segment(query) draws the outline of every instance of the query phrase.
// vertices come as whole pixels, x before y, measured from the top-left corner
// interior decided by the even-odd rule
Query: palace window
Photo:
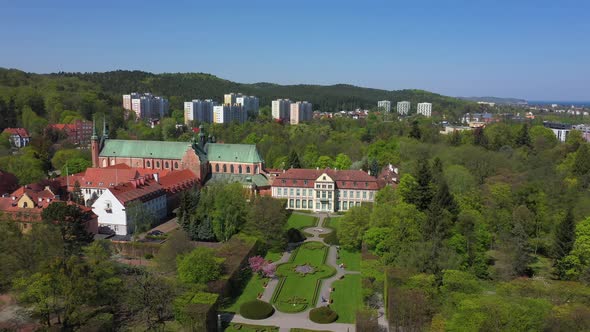
[[[360,191],[356,191],[356,198],[359,199],[360,197]]]
[[[302,200],[302,208],[305,209],[307,208],[307,201],[306,200]]]
[[[289,207],[292,208],[293,208],[294,204],[294,200],[292,199],[290,199],[289,202]]]
[[[296,200],[295,204],[296,202],[296,206],[294,207],[299,208],[300,208],[300,200]]]
[[[347,210],[348,206],[348,202],[347,201],[343,201],[342,206],[343,210]]]
[[[347,191],[343,191],[343,197],[346,198],[347,198]]]
[[[291,188],[289,189],[289,193],[292,197],[294,192],[293,188]]]
[[[367,197],[367,192],[365,191],[363,191],[363,199],[366,199]]]
[[[296,195],[299,196],[300,196],[301,193],[299,188],[297,188],[296,191]]]
[[[373,200],[374,196],[374,192],[372,191],[370,192],[369,193],[369,199]]]

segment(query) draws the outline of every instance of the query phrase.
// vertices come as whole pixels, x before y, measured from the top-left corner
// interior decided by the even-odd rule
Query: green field
[[[273,326],[267,326],[255,325],[236,323],[230,323],[230,324],[225,330],[225,332],[277,332],[279,331],[279,327]]]
[[[335,281],[332,285],[334,289],[331,295],[333,302],[330,306],[333,310],[337,312],[339,316],[337,322],[342,323],[354,323],[355,319],[356,310],[362,307],[361,274],[347,274],[344,279]]]
[[[243,292],[238,296],[232,304],[222,310],[226,311],[238,313],[240,307],[242,303],[249,301],[254,300],[258,298],[258,294],[263,293],[264,290],[263,283],[264,282],[269,280],[266,278],[261,278],[258,274],[254,274],[248,282],[244,288]]]
[[[327,227],[335,229],[337,231],[341,230],[340,229],[340,222],[341,218],[337,217],[331,217],[326,219],[325,218],[324,225]]]
[[[341,248],[339,251],[339,258],[337,261],[338,264],[343,263],[345,264],[345,269],[349,271],[360,271],[361,253],[358,251],[351,251]]]
[[[328,247],[318,242],[309,242],[304,244],[294,252],[290,262],[278,266],[277,271],[277,275],[281,278],[273,296],[272,302],[279,311],[286,312],[298,312],[314,306],[317,299],[320,284],[319,280],[327,278],[333,275],[337,271],[332,267],[324,264],[328,249]],[[313,267],[315,272],[303,275],[295,271],[295,268],[301,265],[309,265]]]
[[[288,219],[287,223],[287,227],[288,229],[293,228],[301,230],[302,229],[315,226],[317,223],[317,218],[313,216],[292,213]]]

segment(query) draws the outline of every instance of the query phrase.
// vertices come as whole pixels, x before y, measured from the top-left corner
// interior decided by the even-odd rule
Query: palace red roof
[[[29,134],[26,129],[22,128],[7,128],[2,132],[7,132],[11,134],[12,135],[17,135],[21,137],[26,138],[30,137]]]
[[[198,177],[189,169],[171,172],[167,175],[160,178],[159,182],[162,187],[167,191],[172,192],[176,192],[185,190],[194,186],[198,183]]]
[[[315,169],[296,169],[292,168],[277,176],[273,183],[274,186],[289,187],[302,187],[313,188],[315,180],[319,178],[324,173],[334,180],[338,189],[351,189],[378,190],[381,186],[377,180],[377,179],[360,170],[335,170],[327,168],[323,170]]]
[[[78,180],[82,188],[90,187],[95,188],[106,188],[130,181],[138,178],[141,174],[135,169],[100,168],[88,168],[84,174]],[[74,184],[70,181],[70,187]]]

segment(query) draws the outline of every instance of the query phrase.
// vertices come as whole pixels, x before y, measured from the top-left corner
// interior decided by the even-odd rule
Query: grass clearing
[[[292,213],[289,217],[287,221],[287,229],[292,228],[299,229],[299,230],[317,225],[317,218],[313,216],[304,215],[295,213]]]
[[[337,323],[354,323],[357,310],[362,307],[362,299],[361,274],[349,274],[344,277],[344,279],[335,281],[332,285],[334,290],[331,294],[331,298],[333,302],[330,306],[338,315]]]
[[[223,309],[225,311],[238,313],[241,305],[246,302],[257,299],[259,294],[263,293],[264,289],[263,284],[269,280],[266,278],[262,278],[257,274],[253,274],[252,276],[244,288],[242,293],[237,297],[233,303],[227,307]]]
[[[328,251],[328,247],[318,242],[309,242],[304,244],[294,251],[290,262],[278,266],[277,270],[277,274],[281,279],[273,295],[272,301],[278,310],[284,312],[298,312],[314,306],[317,299],[317,293],[321,284],[321,280],[331,276],[337,271],[332,267],[324,264]],[[302,266],[307,264],[314,270],[310,273],[300,273],[295,270],[297,266]]]
[[[349,271],[360,271],[361,253],[358,251],[351,251],[341,248],[339,251],[337,262],[338,264],[342,263],[345,265],[345,269]]]

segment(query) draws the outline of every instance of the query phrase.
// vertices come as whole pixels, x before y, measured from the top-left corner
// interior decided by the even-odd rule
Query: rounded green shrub
[[[254,320],[264,319],[270,317],[274,312],[274,308],[270,303],[259,300],[254,300],[243,303],[240,307],[239,311],[241,316],[248,319],[256,319]]]
[[[331,323],[337,320],[339,318],[338,317],[337,313],[327,306],[322,306],[324,307],[313,308],[315,309],[310,310],[309,317],[310,320],[316,323],[322,324],[326,324]]]

